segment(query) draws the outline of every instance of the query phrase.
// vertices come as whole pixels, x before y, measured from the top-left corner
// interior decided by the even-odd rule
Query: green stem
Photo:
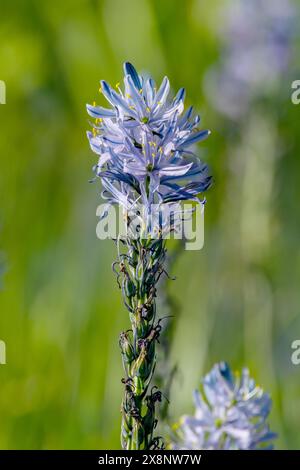
[[[157,240],[126,240],[126,252],[120,255],[115,265],[118,265],[118,279],[122,277],[121,287],[125,305],[129,311],[131,329],[120,334],[120,341],[125,377],[122,381],[125,387],[122,405],[122,419],[121,440],[123,449],[140,450],[147,450],[160,447],[160,437],[152,437],[157,423],[155,412],[155,404],[161,400],[161,394],[156,387],[149,388],[156,364],[155,345],[161,330],[160,322],[156,320],[156,285],[164,269],[163,265],[166,251],[162,238]]]

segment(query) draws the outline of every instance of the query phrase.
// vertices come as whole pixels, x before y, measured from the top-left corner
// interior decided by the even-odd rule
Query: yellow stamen
[[[142,91],[142,87],[139,91],[140,94],[142,94],[143,90]]]
[[[147,106],[146,111],[150,113],[151,109],[148,107]]]
[[[126,97],[130,99],[132,98],[130,94],[126,93]]]
[[[120,82],[117,82],[115,86],[117,89],[120,87]]]

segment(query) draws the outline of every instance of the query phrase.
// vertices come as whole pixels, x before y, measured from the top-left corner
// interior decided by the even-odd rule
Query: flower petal
[[[99,118],[116,117],[116,112],[114,109],[110,109],[104,108],[100,106],[94,106],[87,104],[86,107],[87,107],[87,111],[90,116],[94,118]]]
[[[136,70],[132,64],[128,62],[125,62],[123,68],[124,66],[124,74],[126,75],[130,75],[131,78],[134,84],[138,91],[142,88],[142,84],[139,76]]]

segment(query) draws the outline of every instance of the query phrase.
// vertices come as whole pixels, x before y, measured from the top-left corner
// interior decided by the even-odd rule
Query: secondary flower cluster
[[[87,105],[88,114],[95,119],[92,132],[87,133],[91,148],[99,157],[98,163],[94,168],[97,176],[101,178],[104,189],[102,196],[108,200],[108,204],[117,204],[129,211],[137,201],[149,211],[152,204],[169,205],[188,200],[198,200],[197,196],[208,188],[212,182],[207,167],[194,154],[190,148],[195,143],[203,140],[209,135],[209,131],[199,129],[200,116],[192,116],[192,106],[184,112],[185,89],[180,89],[173,100],[168,100],[170,88],[169,80],[166,76],[157,90],[152,78],[143,79],[130,63],[124,63],[124,91],[118,83],[115,90],[102,80],[100,90],[111,106],[110,108],[94,105]]]
[[[254,380],[250,378],[248,369],[243,369],[241,375],[233,375],[227,363],[218,363],[212,369],[203,379],[203,394],[196,390],[194,395],[196,408],[195,416],[184,416],[179,423],[173,448],[185,450],[207,450],[212,449],[235,450],[272,449],[270,442],[276,435],[270,432],[269,427],[266,422],[271,408],[271,399],[260,387],[256,386]]]

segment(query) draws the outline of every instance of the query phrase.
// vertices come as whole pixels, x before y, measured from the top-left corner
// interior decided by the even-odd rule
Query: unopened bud
[[[132,362],[135,356],[134,355],[134,351],[129,336],[127,332],[122,332],[120,335],[119,343],[123,356],[124,360],[128,363]]]

